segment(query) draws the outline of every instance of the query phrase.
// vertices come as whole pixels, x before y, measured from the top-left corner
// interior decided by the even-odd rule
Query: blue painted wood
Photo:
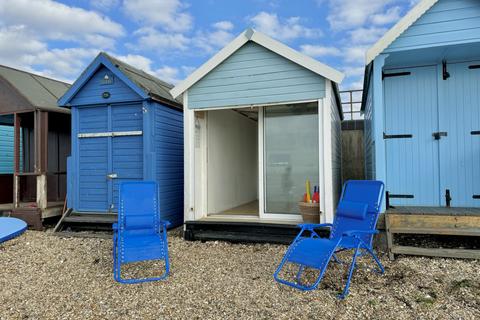
[[[100,67],[97,71],[88,81],[84,83],[82,89],[72,98],[70,103],[76,106],[85,105],[112,103],[131,101],[138,101],[142,99],[137,93],[122,80],[111,71],[104,67]],[[106,74],[111,79],[113,79],[113,83],[109,84],[102,84],[102,80]],[[110,98],[106,99],[101,96],[105,92],[110,93]]]
[[[373,97],[374,93],[373,88],[373,81],[370,81],[368,84],[367,96],[365,100],[364,115],[364,135],[365,169],[365,175],[366,179],[371,180],[375,180],[375,148],[374,125],[375,121],[374,118]]]
[[[119,183],[123,181],[136,180],[156,180],[160,187],[160,193],[162,218],[172,221],[172,226],[177,226],[183,223],[183,114],[181,110],[173,109],[152,101],[149,97],[142,97],[132,86],[122,79],[122,75],[116,67],[103,64],[101,57],[97,58],[74,84],[72,91],[61,99],[61,103],[68,103],[72,105],[72,155],[68,162],[68,205],[76,211],[87,212],[115,212],[117,208]],[[78,138],[78,133],[106,133],[142,130],[143,135],[127,136]],[[102,85],[100,80],[109,71],[114,77],[114,83],[108,88],[112,98],[106,100],[101,97],[101,93],[110,85]],[[106,178],[109,173],[116,173],[118,178],[112,180]]]
[[[0,174],[9,174],[13,173],[14,155],[13,157],[14,145],[14,131],[12,126],[0,126]]]
[[[480,3],[476,0],[440,0],[392,43],[383,51],[385,53],[429,47],[440,46],[447,44],[456,44],[476,42],[480,41]]]
[[[159,185],[160,191],[160,207],[162,218],[170,221],[174,227],[183,224],[183,184],[184,180],[183,153],[183,114],[180,110],[169,108],[154,102],[155,113],[154,120],[154,130],[155,134],[154,141],[154,145],[156,168],[156,179]]]
[[[439,80],[439,109],[439,131],[446,131],[449,135],[441,138],[438,142],[440,148],[441,192],[443,195],[446,189],[450,190],[452,198],[451,206],[472,207],[480,207],[480,200],[473,199],[473,195],[480,195],[480,135],[472,135],[471,131],[480,131],[480,69],[469,69],[468,66],[473,64],[480,65],[480,61],[475,62],[448,64],[448,70],[451,76],[447,81]],[[445,198],[441,197],[442,205],[445,205]]]
[[[65,94],[59,99],[58,104],[60,106],[71,106],[80,105],[77,103],[73,103],[72,99],[76,97],[78,93],[85,90],[84,87],[87,82],[89,82],[92,77],[98,74],[98,70],[102,68],[106,68],[110,72],[115,75],[115,77],[119,79],[125,84],[139,96],[141,100],[150,99],[147,93],[136,85],[126,76],[101,53],[94,59],[94,60],[73,84]],[[94,85],[91,89],[97,89]],[[110,104],[113,100],[109,100]],[[120,100],[119,102],[125,102]],[[104,103],[105,101],[100,102]]]
[[[195,109],[251,104],[257,104],[319,99],[325,97],[325,79],[306,69],[253,42],[248,42],[198,82],[189,89],[189,107]]]
[[[414,199],[391,199],[390,204],[395,205],[436,206],[440,205],[439,182],[439,165],[438,142],[432,138],[432,133],[438,131],[438,123],[437,78],[437,71],[435,66],[394,70],[385,72],[411,72],[412,75],[385,78],[384,83],[385,117],[385,134],[392,135],[412,134],[413,138],[385,139],[386,151],[386,189],[390,194],[413,195]]]
[[[110,203],[108,195],[108,182],[106,176],[109,172],[108,171],[109,154],[108,153],[108,138],[104,137],[100,138],[83,138],[78,140],[78,160],[79,164],[78,177],[78,208],[74,208],[79,211],[108,212]]]

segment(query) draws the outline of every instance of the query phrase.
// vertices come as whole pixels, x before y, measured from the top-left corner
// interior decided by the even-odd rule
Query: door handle
[[[435,140],[440,140],[442,136],[444,137],[448,136],[448,133],[446,132],[435,132],[431,135],[433,136]]]
[[[111,174],[107,174],[107,178],[110,179],[114,179],[118,178],[118,175],[115,173],[109,173]]]

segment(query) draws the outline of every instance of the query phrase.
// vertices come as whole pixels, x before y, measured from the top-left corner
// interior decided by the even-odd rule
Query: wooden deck
[[[463,215],[480,216],[480,208],[475,208],[453,207],[432,207],[410,206],[412,207],[404,206],[397,206],[388,209],[387,213],[397,214],[412,215],[412,214],[417,215],[452,215],[456,216]]]
[[[394,239],[394,234],[413,234],[436,235],[467,236],[480,237],[480,208],[429,207],[396,207],[387,209],[385,218],[389,256],[393,261],[395,254],[404,254],[447,257],[480,259],[480,250],[461,249],[429,248],[422,248],[410,246],[403,246],[395,244]]]

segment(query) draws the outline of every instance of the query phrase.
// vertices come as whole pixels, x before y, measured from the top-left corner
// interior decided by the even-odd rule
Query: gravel
[[[95,238],[61,238],[42,232],[28,231],[22,236],[0,245],[0,319],[219,319],[313,319],[391,318],[400,319],[480,319],[480,261],[469,260],[411,257],[400,257],[392,263],[383,255],[379,255],[387,271],[382,277],[363,268],[355,272],[349,297],[342,302],[335,296],[342,288],[346,266],[331,264],[319,288],[309,292],[303,292],[277,284],[272,276],[287,246],[276,245],[247,245],[218,242],[186,242],[175,231],[169,235],[171,274],[166,281],[133,285],[119,285],[112,278],[111,240]],[[137,265],[142,272],[156,265]]]

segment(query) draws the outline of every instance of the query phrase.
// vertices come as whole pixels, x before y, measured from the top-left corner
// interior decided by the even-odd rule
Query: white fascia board
[[[429,9],[436,3],[439,1],[437,0],[423,0],[418,4],[411,10],[396,24],[390,30],[385,33],[383,37],[378,40],[366,53],[366,66],[371,62],[391,44],[405,31],[423,15]]]
[[[176,98],[202,78],[231,55],[246,43],[249,39],[249,35],[252,31],[251,29],[247,29],[231,42],[200,67],[193,72],[190,76],[173,88],[170,92],[173,97]]]
[[[264,47],[305,68],[321,76],[340,84],[344,77],[344,74],[339,71],[320,62],[287,46],[282,43],[271,38],[262,33],[258,32],[254,32],[250,40],[251,40]]]
[[[344,74],[337,70],[330,67],[283,44],[259,32],[252,29],[247,29],[220,51],[183,81],[176,86],[170,91],[171,95],[175,98],[187,90],[217,66],[224,61],[247,42],[252,41],[307,69],[319,75],[340,84],[344,77]]]

